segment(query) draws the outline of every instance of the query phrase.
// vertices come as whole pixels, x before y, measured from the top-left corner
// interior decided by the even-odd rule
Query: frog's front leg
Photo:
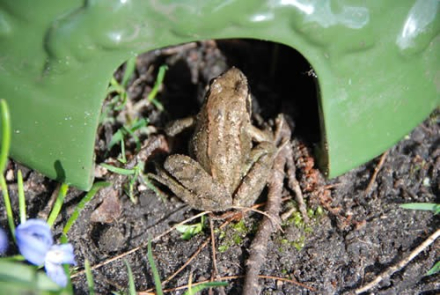
[[[165,133],[169,136],[174,136],[182,132],[187,129],[194,127],[195,123],[195,118],[194,116],[190,116],[185,118],[179,119],[172,122],[165,127]]]
[[[171,155],[166,160],[164,164],[164,170],[159,171],[159,175],[151,175],[152,178],[169,187],[172,192],[191,207],[199,210],[222,211],[229,209],[232,205],[232,196],[229,194],[224,186],[216,182],[203,168],[200,164],[188,156],[182,155]]]
[[[276,153],[276,147],[272,142],[264,141],[252,149],[248,162],[244,167],[244,176],[240,185],[237,189],[234,196],[234,206],[245,207],[249,207],[253,205],[261,193],[265,186],[270,175]]]

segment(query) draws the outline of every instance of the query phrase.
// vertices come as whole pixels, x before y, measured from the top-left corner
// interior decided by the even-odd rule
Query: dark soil
[[[267,260],[262,268],[262,275],[274,277],[260,279],[263,294],[338,294],[349,293],[371,280],[384,270],[405,257],[439,227],[440,220],[430,212],[403,210],[398,205],[410,202],[440,202],[440,111],[434,111],[430,117],[397,145],[391,148],[369,194],[365,192],[379,159],[374,160],[335,179],[325,180],[313,165],[312,148],[319,140],[319,130],[315,82],[308,63],[296,52],[282,45],[248,40],[222,40],[201,42],[144,54],[138,58],[136,72],[129,88],[130,100],[123,111],[112,111],[115,120],[108,120],[99,128],[96,149],[98,163],[105,162],[124,167],[115,160],[120,152],[119,144],[107,153],[107,146],[113,133],[121,126],[141,116],[149,119],[149,126],[137,133],[143,144],[163,133],[163,128],[168,121],[197,113],[207,82],[233,65],[239,68],[248,76],[254,99],[255,125],[261,125],[272,120],[280,113],[284,113],[294,128],[295,161],[298,167],[298,177],[312,215],[311,221],[307,224],[301,221],[297,212],[282,225],[283,231],[273,234],[268,246]],[[164,188],[160,187],[169,196],[164,200],[140,183],[135,184],[136,204],[132,202],[124,191],[128,179],[97,167],[98,179],[109,180],[116,184],[109,188],[102,189],[86,207],[68,235],[74,246],[80,272],[87,258],[92,266],[107,262],[93,271],[97,295],[127,289],[128,281],[125,259],[133,270],[137,291],[145,291],[154,287],[151,269],[147,259],[146,241],[153,239],[153,253],[161,278],[165,280],[185,263],[211,235],[208,222],[203,232],[188,240],[183,240],[176,230],[155,239],[174,225],[197,214]],[[226,294],[241,294],[244,271],[249,247],[262,216],[252,213],[219,229],[224,220],[214,220],[218,279],[227,277],[228,286],[223,289]],[[374,289],[374,294],[440,294],[440,275],[424,276],[440,257],[440,242],[437,241],[400,271]],[[16,189],[14,172],[19,168],[25,171],[25,189],[28,200],[28,214],[32,217],[43,216],[51,196],[58,184],[11,161],[8,173],[13,200]],[[174,294],[183,294],[173,288],[210,279],[213,273],[212,247],[208,243],[184,270],[163,286]],[[165,63],[169,67],[162,89],[157,98],[163,105],[165,111],[161,112],[153,105],[145,102],[157,75],[158,67]],[[73,208],[85,194],[71,187],[61,216],[57,221],[56,230],[58,234]],[[78,273],[73,279],[75,294],[88,294],[85,273]],[[186,152],[187,139],[183,137],[170,144],[171,153]],[[137,153],[134,139],[127,136],[126,151],[128,160],[133,159]],[[292,193],[286,190],[283,212],[296,205],[290,198]],[[298,281],[308,288],[284,281],[275,278],[283,278]],[[115,75],[121,79],[123,70],[122,66]],[[150,157],[146,170],[153,169]],[[6,225],[6,216],[2,215],[1,225]],[[163,153],[154,158],[159,161],[165,157]],[[139,246],[143,246],[131,253],[126,253]],[[259,201],[265,202],[265,192]],[[216,288],[213,293],[220,293],[221,289]]]

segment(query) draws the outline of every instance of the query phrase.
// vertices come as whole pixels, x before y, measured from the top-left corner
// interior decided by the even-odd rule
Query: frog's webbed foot
[[[232,198],[224,187],[213,180],[211,176],[193,159],[184,155],[171,155],[166,160],[164,164],[164,169],[159,169],[159,174],[149,176],[168,187],[173,193],[191,207],[199,210],[220,211],[224,211],[232,207]]]

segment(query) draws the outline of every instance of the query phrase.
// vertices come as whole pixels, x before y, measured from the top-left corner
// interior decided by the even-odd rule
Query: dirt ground
[[[197,113],[208,81],[233,65],[241,69],[248,77],[254,100],[254,112],[257,125],[273,119],[282,111],[294,127],[293,138],[297,174],[312,217],[310,223],[304,223],[296,212],[281,225],[283,230],[272,235],[268,245],[267,259],[262,268],[260,282],[263,294],[349,294],[406,256],[440,226],[440,220],[431,213],[400,209],[399,204],[411,202],[440,202],[440,110],[436,111],[398,144],[390,149],[369,193],[367,189],[380,157],[335,179],[325,180],[313,164],[313,147],[319,140],[319,130],[315,82],[308,63],[296,52],[282,45],[248,40],[222,40],[187,44],[179,47],[147,53],[138,57],[136,71],[129,87],[130,100],[123,111],[112,111],[115,120],[107,120],[99,129],[96,147],[97,163],[107,162],[116,165],[115,159],[121,151],[118,144],[107,153],[107,147],[113,133],[124,124],[130,124],[130,119],[143,117],[149,119],[148,127],[136,133],[143,144],[155,137],[163,134],[163,128],[168,121]],[[109,180],[115,183],[112,187],[101,190],[86,207],[69,234],[69,240],[73,243],[80,272],[74,275],[75,294],[88,294],[86,278],[82,270],[86,257],[92,266],[105,262],[93,271],[97,295],[127,289],[128,279],[124,259],[132,266],[137,290],[143,294],[154,286],[151,269],[147,260],[147,241],[151,237],[154,256],[162,281],[167,279],[199,251],[183,270],[163,286],[174,294],[183,294],[184,290],[174,289],[188,284],[209,280],[213,274],[213,253],[210,241],[211,234],[208,220],[202,232],[188,240],[183,240],[176,230],[166,233],[170,227],[197,214],[162,186],[167,198],[163,199],[142,184],[134,184],[135,205],[123,191],[128,179],[97,168],[98,179]],[[213,220],[216,249],[217,279],[229,283],[224,289],[213,289],[214,294],[241,294],[248,250],[262,216],[256,212],[222,226],[225,220]],[[370,294],[440,294],[440,275],[424,276],[440,257],[440,242],[436,241],[403,269],[381,283]],[[11,161],[9,170],[24,169],[26,194],[29,200],[29,216],[44,216],[48,203],[58,184]],[[156,78],[158,67],[163,64],[169,65],[165,80],[157,99],[163,104],[164,111],[160,112],[154,105],[144,102]],[[56,225],[57,234],[84,193],[71,187],[63,212]],[[186,152],[187,138],[183,137],[170,144],[171,153]],[[283,213],[296,206],[291,191],[285,191],[282,207]],[[126,153],[129,160],[137,154],[133,138],[126,137]],[[15,188],[14,177],[9,177],[13,196]],[[123,66],[115,75],[120,80],[123,70]],[[265,191],[258,202],[265,202]],[[149,160],[146,170],[154,168]],[[157,160],[163,159],[163,154],[158,154]]]

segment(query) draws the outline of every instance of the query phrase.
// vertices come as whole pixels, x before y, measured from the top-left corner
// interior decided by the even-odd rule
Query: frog
[[[148,174],[151,178],[167,187],[179,198],[191,207],[198,210],[217,212],[225,211],[235,208],[249,207],[254,204],[266,185],[272,168],[277,149],[272,131],[266,130],[261,130],[251,123],[252,100],[247,78],[238,68],[232,67],[221,75],[211,80],[199,113],[195,116],[175,121],[166,128],[167,135],[174,136],[188,128],[193,128],[193,132],[189,142],[189,155],[177,154],[169,155],[166,159],[162,168],[158,169],[157,174]]]

